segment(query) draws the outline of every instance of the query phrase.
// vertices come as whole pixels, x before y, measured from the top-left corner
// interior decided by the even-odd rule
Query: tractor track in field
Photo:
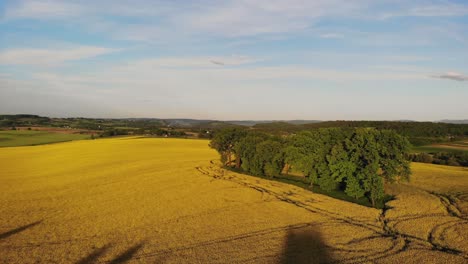
[[[408,250],[429,251],[434,251],[452,255],[468,260],[467,252],[448,245],[444,242],[444,237],[453,232],[452,228],[462,225],[468,225],[467,215],[461,210],[458,200],[466,201],[467,192],[454,195],[447,195],[426,191],[428,193],[438,198],[446,212],[421,214],[405,215],[400,217],[390,218],[386,214],[392,207],[384,207],[377,219],[356,216],[350,217],[328,208],[319,207],[319,201],[314,197],[308,198],[293,189],[283,191],[276,187],[280,187],[284,184],[272,181],[271,184],[264,184],[259,181],[253,181],[247,178],[225,170],[213,162],[210,166],[194,167],[200,173],[212,179],[206,182],[222,180],[236,183],[225,189],[238,188],[247,188],[261,193],[261,199],[252,203],[238,202],[245,205],[258,204],[270,202],[283,202],[302,209],[325,218],[316,222],[303,222],[295,224],[273,227],[227,236],[223,236],[202,241],[195,241],[152,250],[140,251],[145,243],[140,243],[128,249],[130,257],[138,261],[154,261],[158,262],[179,255],[184,255],[193,250],[199,250],[203,253],[204,248],[223,246],[238,241],[256,242],[269,238],[278,238],[293,230],[305,230],[316,227],[323,228],[332,228],[336,225],[348,225],[367,233],[365,237],[355,238],[343,243],[336,243],[323,246],[339,256],[338,260],[333,260],[329,263],[350,263],[373,262],[385,260]],[[405,226],[399,226],[407,221],[429,219],[443,217],[423,236],[417,236],[401,230]],[[68,244],[72,245],[81,240],[77,240],[71,240],[51,241],[47,243],[40,243],[32,241],[19,245],[11,245],[4,247],[11,249],[26,249],[31,247],[50,246]],[[162,222],[162,224],[175,222],[188,218],[219,213],[229,208],[236,208],[238,201],[232,200],[236,202],[223,207],[207,210],[197,214],[185,215]],[[259,259],[278,258],[282,255],[263,252],[257,256],[237,260],[241,262],[254,262]],[[99,256],[106,251],[108,246],[98,248],[95,254]],[[113,261],[95,259],[96,263],[113,263]],[[366,248],[367,243],[381,245],[377,247]],[[157,236],[146,238],[157,240]],[[81,241],[93,238],[83,237]],[[177,199],[184,200],[188,197],[180,197]],[[125,257],[119,255],[117,259]]]
[[[227,243],[239,240],[255,237],[267,235],[274,233],[281,232],[315,226],[319,226],[324,223],[300,223],[298,224],[265,229],[252,232],[245,233],[233,236],[221,237],[223,238],[209,240],[191,244],[178,247],[174,247],[163,250],[158,251],[144,254],[140,254],[134,258],[136,259],[140,259],[156,257],[168,255],[172,254],[176,252],[189,250],[207,246],[216,245],[222,243]]]
[[[351,263],[365,261],[374,261],[386,258],[399,253],[406,251],[412,242],[419,242],[427,246],[427,250],[437,251],[459,256],[468,259],[467,253],[457,249],[442,245],[437,242],[438,234],[442,234],[451,228],[459,224],[467,224],[466,215],[462,215],[457,205],[453,200],[446,197],[444,199],[438,196],[450,216],[457,217],[457,220],[447,222],[434,226],[430,231],[426,239],[425,239],[396,230],[395,226],[404,221],[428,217],[439,217],[448,215],[434,214],[393,219],[393,227],[390,226],[385,214],[389,208],[384,208],[379,218],[381,226],[372,224],[315,207],[308,203],[296,200],[289,194],[276,192],[267,188],[244,181],[234,175],[228,173],[223,169],[218,166],[212,161],[210,167],[195,167],[199,172],[214,179],[230,181],[262,193],[262,195],[266,194],[279,200],[296,206],[311,212],[331,219],[335,222],[344,223],[374,232],[374,235],[352,241],[337,247],[328,247],[331,249],[337,251],[359,253],[359,252],[366,253],[363,251],[353,249],[352,246],[374,239],[392,239],[392,246],[384,250],[367,255],[352,257],[338,262]]]

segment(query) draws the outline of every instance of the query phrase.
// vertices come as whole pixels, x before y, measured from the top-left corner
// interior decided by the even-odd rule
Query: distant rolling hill
[[[224,122],[232,124],[240,125],[245,126],[254,126],[258,124],[278,123],[279,122],[287,123],[297,125],[307,124],[316,123],[322,122],[323,121],[315,120],[232,120],[230,121],[224,121]]]
[[[444,123],[459,124],[468,124],[468,119],[460,120],[455,120],[443,119],[445,120],[441,120],[438,122]]]

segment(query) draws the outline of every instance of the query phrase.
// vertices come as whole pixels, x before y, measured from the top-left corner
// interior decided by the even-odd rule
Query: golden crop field
[[[465,263],[468,258],[468,206],[468,169],[421,164],[413,164],[413,183],[387,186],[387,191],[396,195],[396,200],[389,202],[390,209],[378,210],[335,199],[286,184],[239,174],[221,169],[217,162],[218,154],[208,147],[208,141],[199,140],[137,138],[116,138],[110,139],[90,140],[39,146],[6,148],[0,149],[0,263],[271,263],[357,263]]]

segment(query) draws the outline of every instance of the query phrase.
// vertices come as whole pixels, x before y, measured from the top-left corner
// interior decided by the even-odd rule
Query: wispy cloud
[[[26,1],[22,0],[24,1],[19,1],[12,5],[7,7],[4,14],[4,19],[37,19],[41,20],[46,19],[64,19],[74,17],[80,15],[84,10],[83,6],[82,6],[77,3],[73,3],[64,1],[44,0],[38,0]]]
[[[326,39],[343,39],[344,37],[344,35],[339,33],[324,33],[326,34],[321,34],[320,37]]]
[[[227,37],[234,37],[251,36],[265,34],[289,33],[304,30],[315,25],[319,18],[330,16],[348,16],[368,7],[368,1],[353,1],[353,2],[338,0],[319,0],[315,1],[295,0],[284,1],[280,0],[271,1],[261,0],[245,0],[241,1],[228,1],[221,4],[202,9],[195,13],[190,12],[177,17],[177,23],[183,24],[194,30]]]
[[[280,66],[276,67],[252,66],[247,68],[239,67],[221,67],[214,65],[207,67],[193,66],[189,69],[182,67],[164,67],[157,58],[152,60],[136,61],[108,68],[104,67],[84,73],[61,73],[58,69],[30,75],[30,84],[16,84],[15,92],[20,88],[29,99],[28,104],[37,105],[33,101],[39,98],[48,98],[40,101],[53,102],[62,105],[51,110],[57,113],[77,113],[81,115],[85,111],[79,107],[80,103],[72,103],[66,98],[75,98],[91,106],[96,105],[103,106],[99,102],[105,102],[120,108],[112,116],[129,116],[128,108],[134,112],[133,116],[183,117],[212,118],[288,118],[288,115],[306,115],[336,111],[344,105],[361,100],[361,96],[369,96],[368,102],[375,102],[370,95],[373,89],[354,90],[350,85],[356,81],[362,85],[368,82],[372,84],[425,79],[427,75],[400,72],[380,71],[339,70],[314,68],[303,66]],[[34,108],[25,103],[20,105],[39,112],[48,109],[41,105]],[[346,89],[333,91],[333,83],[346,84]],[[192,60],[187,58],[167,58],[166,61],[179,62]],[[153,102],[143,104],[138,94],[144,95],[144,99]],[[234,111],[229,110],[240,104],[241,108]],[[327,92],[322,89],[324,85],[332,90]],[[39,88],[43,95],[33,92]],[[96,110],[95,114],[104,112],[104,110]],[[288,81],[292,81],[296,84],[291,86]],[[14,87],[11,80],[8,85]],[[55,98],[47,97],[51,93]],[[123,108],[127,113],[121,114]],[[88,111],[93,114],[94,108]],[[180,65],[178,62],[170,65]],[[281,110],[276,106],[282,105]],[[209,107],[200,107],[205,104]],[[0,104],[0,109],[5,106]]]
[[[202,114],[245,111],[246,116],[263,111],[267,115],[280,114],[287,108],[304,114],[339,111],[346,104],[369,106],[363,114],[375,112],[377,108],[387,111],[413,112],[415,99],[424,91],[436,100],[445,95],[454,113],[467,113],[464,100],[467,92],[441,93],[441,83],[433,78],[468,81],[466,75],[459,73],[443,73],[450,68],[466,74],[468,55],[468,30],[466,24],[468,4],[460,0],[313,0],[204,0],[182,1],[148,0],[2,0],[0,15],[0,56],[0,78],[9,80],[1,80],[0,100],[15,102],[21,96],[17,92],[23,87],[22,95],[29,96],[31,103],[54,93],[57,103],[62,98],[73,97],[85,102],[106,102],[126,112],[138,108],[142,116],[166,113],[171,116],[193,116],[194,111],[206,111]],[[397,102],[408,99],[408,108],[380,106],[393,93]],[[424,117],[433,109],[428,100],[421,100],[417,105]],[[153,101],[143,105],[141,99]],[[76,104],[76,109],[87,109]],[[5,104],[0,103],[0,111]]]
[[[452,72],[446,72],[448,73],[437,75],[433,75],[430,77],[435,78],[446,79],[458,81],[468,81],[468,75],[460,74],[462,73]]]
[[[167,1],[130,0],[109,0],[81,1],[71,0],[67,1],[59,0],[18,0],[6,6],[4,18],[9,20],[18,19],[35,19],[39,20],[62,19],[69,19],[76,18],[80,16],[84,16],[88,17],[102,14],[131,17],[144,16],[156,16],[173,11],[173,6]]]
[[[64,74],[56,72],[47,72],[35,73],[31,78],[61,85],[55,85],[61,89],[78,85],[90,85],[92,91],[103,90],[98,87],[112,87],[116,89],[130,86],[134,89],[146,89],[151,88],[151,93],[156,93],[159,87],[164,90],[170,89],[176,93],[186,93],[191,90],[203,89],[207,91],[212,91],[216,90],[221,93],[220,88],[239,87],[241,83],[247,83],[254,82],[261,86],[269,86],[273,88],[277,86],[276,82],[282,82],[290,80],[301,81],[329,81],[333,82],[354,81],[384,81],[419,80],[428,78],[424,73],[419,73],[394,70],[375,70],[371,72],[364,70],[339,70],[295,65],[271,66],[252,65],[248,67],[228,67],[256,61],[247,57],[238,56],[240,58],[232,57],[178,57],[159,58],[130,61],[123,65],[118,65],[93,71],[87,74]],[[212,61],[223,63],[225,67],[220,67]]]
[[[224,62],[212,60],[210,62],[216,65],[223,66],[225,65]]]
[[[192,37],[204,34],[217,37],[237,38],[263,35],[290,34],[307,30],[319,26],[321,19],[339,18],[362,19],[386,19],[406,16],[419,17],[448,17],[468,15],[468,5],[446,1],[442,3],[433,0],[403,1],[391,2],[386,9],[379,8],[379,4],[388,4],[388,1],[357,0],[353,1],[343,0],[245,0],[211,1],[201,0],[182,4],[178,1],[122,0],[72,1],[48,0],[21,0],[5,6],[4,19],[11,20],[25,19],[48,20],[61,20],[65,22],[86,24],[90,31],[101,27],[103,33],[108,34],[120,39],[151,42],[183,35]],[[339,32],[322,33],[316,32],[321,38],[344,38]],[[115,17],[136,19],[129,25],[124,23]]]
[[[399,17],[451,17],[464,16],[468,15],[468,6],[466,5],[444,1],[444,3],[437,3],[435,4],[430,1],[416,2],[416,5],[410,1],[408,1],[409,5],[404,8],[392,12],[386,13],[381,14],[381,18],[385,19]]]
[[[68,61],[72,61],[90,58],[117,51],[116,49],[88,46],[81,46],[75,48],[58,50],[48,49],[31,49],[33,48],[25,49],[11,49],[0,51],[0,64],[9,65],[23,65],[48,66],[57,65]]]
[[[236,55],[230,56],[217,56],[195,57],[171,57],[151,58],[128,62],[126,68],[145,68],[149,69],[162,68],[170,68],[179,69],[177,68],[190,69],[216,68],[220,65],[227,66],[237,66],[255,63],[261,61],[261,59],[253,58],[248,56]]]

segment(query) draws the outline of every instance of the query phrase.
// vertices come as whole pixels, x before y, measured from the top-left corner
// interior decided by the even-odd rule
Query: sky
[[[0,5],[0,114],[16,114],[25,113],[56,117],[95,117],[114,118],[137,117],[213,119],[223,120],[283,120],[298,119],[321,120],[413,120],[468,119],[468,0],[241,0],[234,1],[80,0],[1,0]]]

